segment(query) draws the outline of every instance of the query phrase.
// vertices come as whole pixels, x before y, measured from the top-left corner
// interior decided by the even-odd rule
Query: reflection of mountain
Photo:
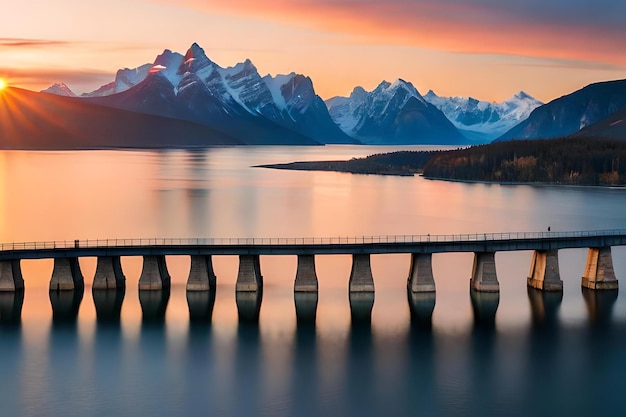
[[[45,93],[37,93],[17,88],[7,88],[0,93],[0,148],[9,149],[78,149],[120,147],[127,148],[228,145],[233,145],[242,143],[229,136],[201,125],[180,120],[132,112],[101,106],[87,102],[83,99],[59,96]]]

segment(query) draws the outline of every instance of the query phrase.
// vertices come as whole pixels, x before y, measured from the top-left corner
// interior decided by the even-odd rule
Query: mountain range
[[[310,145],[336,143],[393,144],[460,144],[483,143],[494,140],[546,138],[566,136],[603,119],[626,106],[626,80],[593,84],[544,105],[523,91],[500,103],[483,101],[469,97],[440,97],[431,90],[423,97],[410,82],[399,79],[392,83],[383,80],[372,92],[356,86],[349,97],[334,97],[325,102],[316,94],[312,80],[304,75],[294,73],[274,76],[261,76],[250,59],[226,69],[211,61],[200,46],[194,43],[185,54],[165,50],[154,61],[132,69],[126,68],[118,70],[113,81],[79,98],[63,83],[56,83],[44,92],[73,98],[83,103],[192,123],[194,127],[202,126],[222,136],[224,142],[252,145]],[[186,141],[178,138],[169,138],[172,146]]]
[[[356,87],[349,97],[335,97],[325,101],[331,116],[343,131],[366,144],[462,144],[468,141],[441,111],[425,100],[411,83],[399,79],[393,83],[383,81],[372,92],[367,92],[361,87]]]
[[[425,100],[439,108],[461,133],[471,141],[481,143],[489,142],[497,138],[528,117],[533,110],[544,103],[522,91],[505,101],[498,103],[479,100],[471,97],[440,97],[431,90],[424,96]]]

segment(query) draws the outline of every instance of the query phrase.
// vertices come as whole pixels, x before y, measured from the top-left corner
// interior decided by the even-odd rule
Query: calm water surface
[[[271,416],[430,416],[625,415],[626,303],[622,294],[581,292],[580,283],[587,250],[561,250],[559,257],[564,294],[544,294],[526,289],[531,252],[496,253],[501,295],[469,294],[472,254],[435,254],[432,261],[437,288],[436,298],[407,298],[406,287],[409,255],[376,255],[372,257],[376,297],[348,297],[351,260],[345,256],[317,256],[319,296],[294,299],[295,256],[261,257],[265,287],[261,298],[235,296],[237,257],[214,257],[218,286],[215,293],[185,294],[185,284],[190,262],[188,257],[167,257],[173,285],[170,292],[138,293],[141,258],[131,257],[121,259],[128,282],[125,293],[93,293],[90,286],[96,265],[95,257],[80,260],[86,283],[85,293],[48,294],[51,260],[21,262],[27,290],[22,294],[0,294],[0,416],[176,416],[180,415]],[[115,238],[184,237],[308,237],[477,233],[507,231],[554,231],[626,228],[626,190],[461,184],[426,180],[420,177],[390,177],[261,169],[251,165],[302,160],[345,159],[393,149],[376,147],[329,146],[325,147],[261,147],[196,151],[0,152],[0,242]],[[612,249],[617,279],[626,279],[626,248]]]

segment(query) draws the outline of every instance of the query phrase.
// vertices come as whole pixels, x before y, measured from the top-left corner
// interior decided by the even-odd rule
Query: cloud
[[[626,63],[623,42],[626,37],[626,3],[621,0],[372,0],[268,0],[261,2],[254,0],[232,0],[225,2],[214,0],[151,0],[160,3],[194,8],[210,13],[220,13],[251,18],[264,19],[288,25],[346,34],[370,43],[403,45],[466,53],[515,55],[606,62],[622,65]]]
[[[0,38],[0,48],[33,48],[40,47],[61,46],[65,46],[75,44],[75,42],[71,42],[55,40],[32,39],[18,38]]]

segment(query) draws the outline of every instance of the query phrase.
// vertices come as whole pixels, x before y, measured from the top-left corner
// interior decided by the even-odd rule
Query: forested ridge
[[[434,178],[473,181],[540,183],[582,185],[626,185],[626,142],[617,140],[562,138],[545,140],[524,140],[499,142],[439,153],[429,160],[424,166],[423,173],[425,177]]]

